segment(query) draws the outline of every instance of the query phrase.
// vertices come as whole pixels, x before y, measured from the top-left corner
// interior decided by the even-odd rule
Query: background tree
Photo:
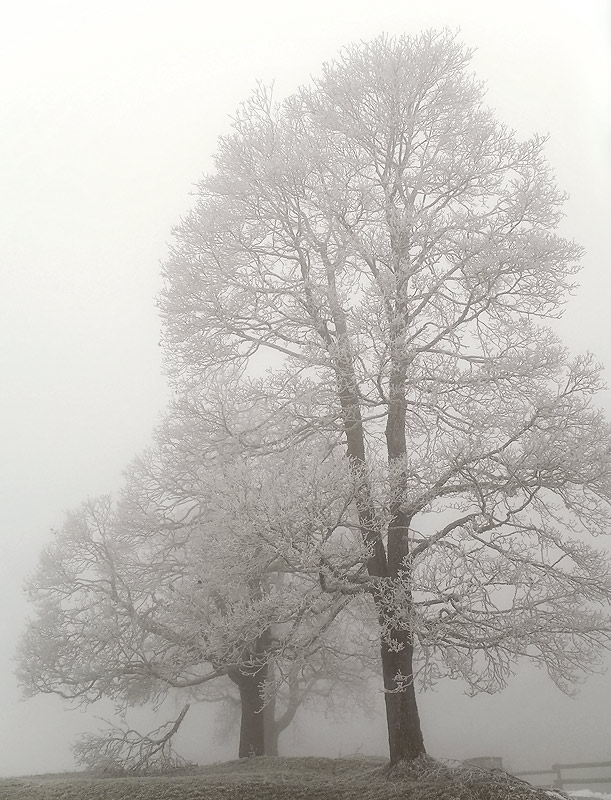
[[[313,439],[326,442],[326,453],[345,452],[356,487],[353,505],[361,540],[353,559],[321,563],[320,581],[332,604],[366,591],[373,599],[378,619],[391,763],[424,753],[413,679],[419,671],[426,684],[444,675],[465,677],[472,691],[502,687],[517,657],[526,655],[544,664],[560,686],[569,687],[578,668],[591,666],[597,647],[608,638],[609,560],[585,540],[609,530],[610,442],[608,426],[590,403],[602,384],[590,357],[571,358],[542,320],[557,315],[577,269],[580,248],[556,234],[563,202],[544,157],[541,137],[520,141],[484,107],[482,86],[468,71],[470,55],[450,33],[427,33],[417,38],[379,39],[344,50],[313,83],[277,105],[262,87],[237,112],[231,133],[220,140],[215,172],[200,182],[198,205],[179,225],[161,300],[168,366],[179,386],[206,392],[207,415],[216,420],[216,447],[273,455]]]
[[[195,404],[183,402],[158,430],[157,445],[134,462],[127,474],[127,486],[116,509],[108,497],[87,503],[71,515],[44,554],[28,589],[37,612],[24,637],[19,657],[21,679],[28,692],[51,692],[86,703],[108,696],[124,709],[138,703],[160,702],[170,694],[183,694],[189,701],[222,699],[228,682],[238,688],[241,715],[239,756],[277,752],[279,734],[291,723],[298,709],[313,693],[329,693],[331,685],[363,683],[371,673],[361,632],[358,653],[335,618],[346,603],[340,599],[331,613],[319,581],[320,557],[342,553],[338,542],[350,532],[338,532],[353,489],[346,471],[336,459],[320,469],[318,461],[288,452],[266,473],[260,460],[238,461],[227,452],[219,459],[207,431],[207,420],[197,417]],[[84,764],[97,763],[136,770],[169,764],[174,757],[171,742],[187,712],[186,705],[177,720],[146,736],[128,727],[114,727],[104,735],[87,737],[75,751]],[[318,540],[318,556],[311,547]]]

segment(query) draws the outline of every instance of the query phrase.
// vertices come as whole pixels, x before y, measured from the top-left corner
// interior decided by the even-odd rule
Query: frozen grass
[[[58,776],[46,776],[0,780],[0,800],[431,800],[550,800],[549,795],[503,773],[490,773],[476,768],[444,765],[427,758],[409,767],[390,769],[380,761],[369,759],[277,758],[255,758],[202,767],[184,775],[118,778],[114,777],[103,778],[80,773]]]

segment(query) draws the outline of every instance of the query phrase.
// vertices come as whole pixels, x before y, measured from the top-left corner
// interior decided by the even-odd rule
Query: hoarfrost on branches
[[[19,677],[27,692],[51,692],[86,704],[107,696],[123,710],[137,704],[160,702],[180,692],[191,700],[225,701],[239,690],[242,719],[239,755],[276,751],[278,736],[291,722],[300,706],[334,690],[344,694],[363,686],[372,674],[367,636],[356,649],[336,620],[343,614],[350,630],[367,619],[364,613],[355,614],[341,598],[330,606],[319,579],[320,558],[355,558],[349,543],[356,538],[346,526],[353,488],[348,469],[336,457],[321,467],[318,459],[287,451],[282,460],[263,469],[260,461],[229,460],[209,448],[208,419],[197,414],[197,405],[183,401],[166,415],[156,435],[156,445],[136,459],[127,471],[125,491],[115,505],[108,496],[86,503],[71,514],[44,553],[28,588],[37,613],[29,623],[19,651]],[[78,751],[85,758],[99,757],[100,762],[123,755],[128,769],[137,756],[150,769],[149,756],[169,758],[170,736],[158,750],[150,736],[137,744],[136,732],[116,729],[111,736],[89,737]]]
[[[278,104],[263,86],[238,110],[231,133],[220,140],[215,172],[201,180],[197,205],[178,227],[161,300],[168,367],[180,390],[200,392],[216,425],[217,447],[269,455],[316,440],[321,453],[345,452],[355,484],[353,513],[367,555],[362,564],[321,570],[321,583],[333,598],[369,593],[379,620],[391,760],[412,759],[424,751],[414,691],[415,675],[428,685],[444,675],[464,678],[472,692],[502,687],[520,655],[537,659],[563,689],[570,689],[580,670],[592,667],[598,648],[609,640],[610,561],[588,539],[610,529],[610,429],[592,402],[602,380],[591,356],[571,357],[544,320],[558,315],[573,285],[582,249],[557,234],[564,196],[556,188],[540,136],[521,141],[484,106],[482,85],[468,71],[470,55],[452,34],[432,32],[417,37],[385,38],[345,49],[312,84]]]
[[[232,131],[220,140],[215,172],[201,181],[196,205],[177,227],[161,300],[167,365],[177,396],[152,449],[131,466],[125,495],[115,510],[106,499],[89,504],[71,516],[31,583],[38,614],[27,630],[20,656],[20,678],[31,691],[51,691],[88,701],[105,694],[126,703],[155,699],[171,689],[212,692],[218,678],[234,681],[250,714],[242,717],[241,755],[263,738],[260,710],[283,684],[288,694],[296,676],[353,676],[368,659],[370,621],[376,624],[392,763],[417,759],[425,752],[414,687],[446,676],[464,679],[470,692],[502,688],[522,655],[541,663],[560,687],[570,691],[580,672],[595,667],[597,654],[610,638],[611,564],[594,540],[611,526],[611,438],[609,426],[595,405],[601,374],[591,355],[572,357],[544,321],[560,314],[578,269],[581,248],[557,234],[564,196],[557,189],[539,136],[521,141],[484,106],[482,84],[469,73],[470,53],[448,31],[415,37],[385,38],[347,48],[312,82],[278,105],[262,85],[236,113]]]

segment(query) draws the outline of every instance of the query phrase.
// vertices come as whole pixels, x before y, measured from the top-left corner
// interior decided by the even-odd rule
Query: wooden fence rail
[[[603,762],[589,762],[558,764],[553,764],[551,770],[536,770],[522,771],[514,773],[517,777],[522,777],[538,775],[554,775],[555,777],[551,785],[555,788],[563,789],[566,785],[591,784],[611,784],[611,774],[607,776],[600,776],[587,778],[583,777],[577,778],[563,777],[562,772],[567,770],[600,768],[611,767],[611,761],[605,761]]]

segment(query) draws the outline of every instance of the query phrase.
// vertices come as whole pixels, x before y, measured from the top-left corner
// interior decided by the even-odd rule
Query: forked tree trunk
[[[403,470],[391,479],[391,503],[387,545],[385,549],[368,476],[363,423],[359,398],[355,388],[359,384],[353,369],[350,347],[343,313],[337,305],[334,320],[339,336],[344,338],[343,351],[335,363],[339,398],[342,409],[348,457],[355,474],[359,480],[356,502],[362,536],[371,550],[367,565],[369,575],[375,578],[396,579],[404,567],[408,553],[408,537],[411,518],[409,512],[402,506],[407,479]],[[419,716],[413,677],[413,642],[410,630],[389,630],[387,639],[381,635],[381,655],[390,757],[391,765],[403,760],[411,760],[426,753]],[[395,363],[390,379],[390,398],[386,431],[386,439],[389,465],[400,464],[406,453],[405,369]],[[386,627],[387,618],[382,598],[373,594],[382,627]],[[393,642],[393,650],[389,646],[389,641]],[[410,603],[410,595],[405,600]]]
[[[230,678],[238,688],[240,697],[240,727],[239,758],[262,755],[271,756],[279,756],[279,736],[289,723],[286,719],[286,712],[281,716],[280,720],[276,720],[276,699],[272,695],[264,706],[262,700],[266,680],[270,680],[271,668],[263,667],[258,673],[254,674],[233,669],[228,674]]]

